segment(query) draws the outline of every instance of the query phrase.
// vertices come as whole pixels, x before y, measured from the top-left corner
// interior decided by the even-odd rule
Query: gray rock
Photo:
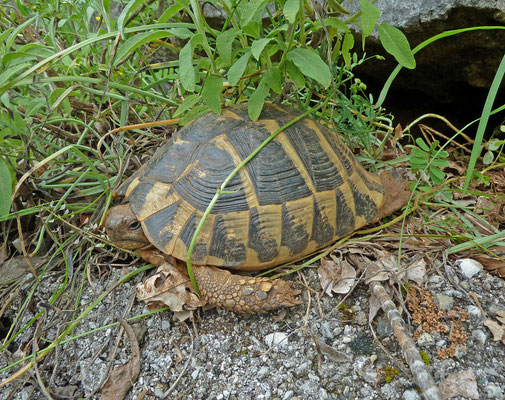
[[[267,346],[274,349],[280,347],[288,345],[288,334],[284,332],[275,332],[265,336],[265,342]]]
[[[262,367],[261,367],[257,374],[257,375],[259,379],[263,379],[269,372],[269,368],[265,366],[264,366]]]
[[[404,400],[420,400],[421,398],[419,394],[414,390],[408,390],[403,393],[402,398]]]
[[[481,310],[477,307],[473,305],[468,305],[466,308],[466,310],[469,314],[472,317],[476,318],[480,318],[482,315],[482,314]]]
[[[282,400],[292,400],[293,394],[294,396],[294,391],[292,390],[287,390],[289,391],[285,392],[283,398],[282,396]]]
[[[465,258],[465,259],[458,260],[456,263],[459,267],[461,271],[466,278],[471,278],[481,272],[483,268],[481,264],[478,262],[474,260],[469,258]]]
[[[472,332],[472,337],[482,344],[485,344],[487,340],[487,335],[484,331],[480,329],[477,329]]]
[[[503,394],[504,394],[503,389],[496,385],[492,383],[491,383],[486,386],[484,390],[485,390],[487,398],[492,399],[497,399],[502,398]]]
[[[417,344],[420,346],[429,346],[434,344],[434,339],[432,335],[426,332],[423,332],[419,337],[417,341]]]
[[[442,294],[436,294],[435,297],[435,301],[438,306],[442,309],[446,311],[448,311],[452,309],[454,304],[454,300],[452,297]]]

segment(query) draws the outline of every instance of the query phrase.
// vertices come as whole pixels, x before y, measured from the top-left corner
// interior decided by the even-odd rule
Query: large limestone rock
[[[414,71],[403,70],[394,82],[392,96],[401,97],[400,102],[416,101],[416,97],[427,104],[427,111],[432,104],[452,105],[457,113],[459,109],[465,114],[466,105],[470,104],[477,111],[476,118],[481,110],[488,89],[493,79],[498,66],[505,53],[505,30],[485,30],[468,32],[440,40],[431,44],[416,54],[417,67]],[[505,26],[505,0],[377,0],[374,5],[382,12],[378,23],[386,22],[400,29],[404,32],[413,48],[428,38],[444,31],[468,27],[486,25]],[[378,90],[397,64],[393,57],[385,52],[375,36],[369,39],[366,48],[367,54],[383,54],[387,60],[376,60],[364,63],[356,72]],[[359,2],[355,1],[351,4],[346,0],[343,5],[354,12],[359,8]],[[403,96],[411,96],[407,100]],[[395,99],[389,100],[394,103]]]

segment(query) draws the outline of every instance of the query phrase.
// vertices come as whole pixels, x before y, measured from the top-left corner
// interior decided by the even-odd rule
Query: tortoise
[[[213,207],[198,236],[191,258],[194,274],[204,300],[211,304],[240,312],[258,313],[300,303],[294,298],[299,292],[291,287],[291,283],[280,279],[254,278],[231,274],[215,267],[248,271],[261,270],[307,256],[348,234],[389,214],[403,205],[405,201],[389,201],[399,198],[396,181],[389,174],[375,175],[363,168],[349,149],[341,143],[335,134],[309,118],[303,118],[280,133],[235,175]],[[184,261],[197,225],[217,189],[234,168],[275,131],[302,113],[290,107],[266,104],[258,120],[254,122],[248,119],[247,103],[224,109],[220,116],[209,113],[198,118],[175,134],[149,161],[119,187],[117,194],[124,197],[125,202],[109,209],[105,225],[109,238],[118,247],[138,250],[144,259],[160,264],[158,255],[169,255]]]

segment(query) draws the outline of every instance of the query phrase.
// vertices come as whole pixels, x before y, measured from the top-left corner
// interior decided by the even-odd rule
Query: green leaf
[[[229,83],[233,86],[237,85],[240,79],[243,75],[247,66],[251,53],[249,50],[248,52],[242,55],[230,68],[227,75]]]
[[[230,65],[232,61],[232,45],[235,38],[238,35],[239,31],[235,29],[231,29],[226,31],[219,34],[216,39],[216,47],[224,65],[226,67]]]
[[[243,2],[244,6],[241,11],[240,25],[243,27],[247,26],[255,17],[261,19],[263,13],[262,9],[268,0],[252,0]],[[259,21],[254,21],[257,22]]]
[[[180,116],[196,104],[200,99],[200,95],[198,94],[194,94],[186,97],[184,100],[175,112],[173,116],[176,117]]]
[[[184,126],[191,122],[200,116],[209,112],[209,108],[205,105],[200,105],[190,109],[190,110],[182,119],[180,123],[183,127]]]
[[[430,147],[425,143],[424,139],[419,137],[419,138],[416,139],[416,144],[423,150],[427,152],[430,152]]]
[[[429,174],[431,178],[435,185],[438,185],[444,182],[445,178],[445,174],[442,170],[437,167],[431,167],[429,170]]]
[[[347,33],[344,35],[344,39],[342,45],[342,56],[347,67],[349,68],[351,65],[351,55],[350,50],[353,48],[354,44],[354,37],[351,33]]]
[[[288,22],[292,24],[295,22],[297,14],[299,10],[300,2],[299,0],[286,0],[286,1],[283,8],[283,12],[285,17],[288,21]]]
[[[254,58],[259,61],[259,58],[265,47],[271,40],[271,38],[264,38],[257,40],[253,41],[252,45],[251,46],[251,52]]]
[[[123,39],[125,38],[125,33],[124,31],[125,25],[129,16],[139,7],[144,3],[144,0],[130,0],[130,1],[125,7],[121,13],[117,20],[117,24],[120,34]]]
[[[491,139],[487,144],[487,148],[488,146],[489,150],[494,151],[498,150],[505,142],[504,140],[500,140],[496,138],[493,139]]]
[[[380,10],[367,0],[360,0],[360,4],[362,13],[361,17],[362,33],[363,39],[369,36],[373,31],[376,25],[378,19],[380,15]]]
[[[146,32],[135,35],[131,37],[122,43],[117,50],[114,66],[131,52],[143,45],[147,43],[151,42],[157,39],[162,38],[169,36],[172,36],[172,32],[165,30],[162,31]]]
[[[425,168],[427,164],[427,160],[425,158],[411,157],[410,160],[411,167],[415,169],[423,169]]]
[[[279,33],[287,31],[289,28],[289,24],[284,24],[277,27],[268,33],[267,37],[278,39],[283,37],[281,36],[283,35],[279,35]]]
[[[256,121],[259,117],[263,108],[264,102],[269,93],[269,87],[267,83],[265,78],[263,77],[260,82],[256,90],[252,94],[249,99],[248,104],[248,113],[249,117],[252,121]]]
[[[485,165],[489,165],[493,162],[494,158],[494,155],[492,151],[488,151],[484,154],[483,158],[483,162]]]
[[[245,26],[242,27],[242,31],[248,35],[254,38],[260,38],[261,22],[251,21],[250,23]]]
[[[0,96],[0,100],[4,106],[8,109],[12,108],[11,107],[9,92],[5,92],[4,94]]]
[[[414,57],[407,39],[403,33],[398,29],[386,23],[383,23],[379,25],[378,29],[381,42],[386,51],[395,57],[399,64],[407,68],[411,69],[415,68],[416,64]]]
[[[315,80],[325,88],[329,86],[331,82],[331,74],[328,65],[321,59],[319,55],[311,50],[302,48],[294,48],[287,55],[288,60],[292,61],[300,70],[305,75]]]
[[[26,27],[27,26],[33,23],[33,21],[39,16],[34,16],[15,28],[10,34],[8,38],[5,42],[5,50],[9,51],[14,41],[18,36]]]
[[[338,30],[339,31],[349,32],[350,34],[350,29],[348,25],[347,25],[342,21],[337,18],[333,17],[322,19],[326,27],[332,27]],[[318,20],[314,22],[313,21],[312,27],[309,29],[314,32],[315,32],[321,29],[322,29],[322,23]]]
[[[448,167],[450,164],[449,160],[439,159],[440,158],[435,158],[431,160],[431,165],[439,167]]]
[[[429,154],[426,152],[420,149],[416,148],[412,148],[411,153],[412,156],[421,158],[426,159],[430,158],[429,157]]]
[[[23,64],[18,64],[9,68],[7,68],[4,72],[0,74],[0,84],[2,84],[5,82],[10,80],[13,76],[19,72],[19,71],[24,70],[30,66],[32,64],[28,63],[21,63]]]
[[[179,54],[179,75],[181,82],[182,86],[187,90],[191,92],[195,91],[196,80],[195,71],[193,65],[193,48],[190,41],[182,48]]]
[[[7,215],[10,211],[11,203],[12,189],[11,174],[7,165],[4,160],[0,158],[0,217]]]
[[[278,68],[270,68],[265,72],[264,76],[266,81],[271,89],[275,92],[279,94],[282,92],[281,78],[281,74]]]
[[[297,66],[292,63],[292,62],[288,61],[287,63],[286,61],[286,68],[288,76],[294,81],[298,89],[305,87],[305,79],[303,75],[300,71]]]
[[[222,76],[217,76],[209,75],[205,80],[202,90],[201,94],[204,101],[207,106],[213,111],[217,114],[221,114],[221,99],[222,85],[224,80]]]
[[[179,38],[184,40],[189,38],[193,38],[195,35],[195,33],[189,29],[184,27],[180,27],[176,28],[172,28],[168,30],[169,33]]]
[[[185,7],[180,3],[176,3],[171,6],[165,10],[158,20],[157,23],[162,23],[166,22],[171,18],[179,11]]]

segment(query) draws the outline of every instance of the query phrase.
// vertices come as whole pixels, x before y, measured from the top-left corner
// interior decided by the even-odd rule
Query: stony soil
[[[338,299],[327,296],[318,299],[320,288],[315,269],[306,269],[302,273],[313,291],[304,290],[302,305],[289,310],[267,315],[244,316],[221,310],[210,310],[196,314],[194,323],[183,324],[172,321],[172,312],[164,311],[131,323],[139,338],[140,350],[140,375],[126,398],[162,398],[171,387],[170,399],[396,399],[421,399],[393,334],[389,331],[385,317],[380,313],[372,322],[373,334],[368,324],[369,294],[365,285],[361,283],[346,300],[344,308],[337,308]],[[448,346],[448,334],[424,333],[418,339],[418,348],[429,356],[431,374],[438,384],[455,371],[473,370],[480,399],[503,399],[505,392],[505,345],[495,340],[483,322],[505,307],[505,282],[482,271],[470,279],[464,278],[458,266],[448,265],[430,274],[427,286],[442,310],[456,305],[467,311],[470,317],[462,324],[468,340],[458,348],[454,357],[443,360],[438,358],[437,351]],[[58,398],[99,397],[109,365],[111,351],[115,346],[120,328],[112,328],[82,337],[61,346],[58,351],[39,363],[38,369],[43,381]],[[123,315],[129,304],[134,304],[126,318],[146,312],[146,306],[134,299],[134,286],[142,277],[137,278],[113,291],[75,330],[75,336],[115,321],[115,314]],[[0,389],[0,399],[41,399],[46,397],[39,390],[33,369],[20,379]],[[81,303],[87,306],[101,291],[120,278],[124,271],[116,269],[102,282],[94,281],[94,291],[86,284]],[[123,334],[112,362],[113,368],[127,362],[131,357],[131,346]],[[34,333],[33,325],[8,348],[16,356],[16,350],[28,345]],[[13,318],[23,296],[13,303],[6,316]],[[37,298],[44,299],[54,289],[48,283]],[[56,324],[45,336],[52,339],[58,328]],[[0,374],[2,380],[14,373],[13,369]],[[4,355],[0,360],[0,369],[8,365]],[[24,317],[26,323],[34,315],[29,311]],[[57,316],[58,310],[50,310],[48,315]],[[453,283],[449,283],[446,274],[450,274]],[[417,327],[410,325],[412,335]]]

